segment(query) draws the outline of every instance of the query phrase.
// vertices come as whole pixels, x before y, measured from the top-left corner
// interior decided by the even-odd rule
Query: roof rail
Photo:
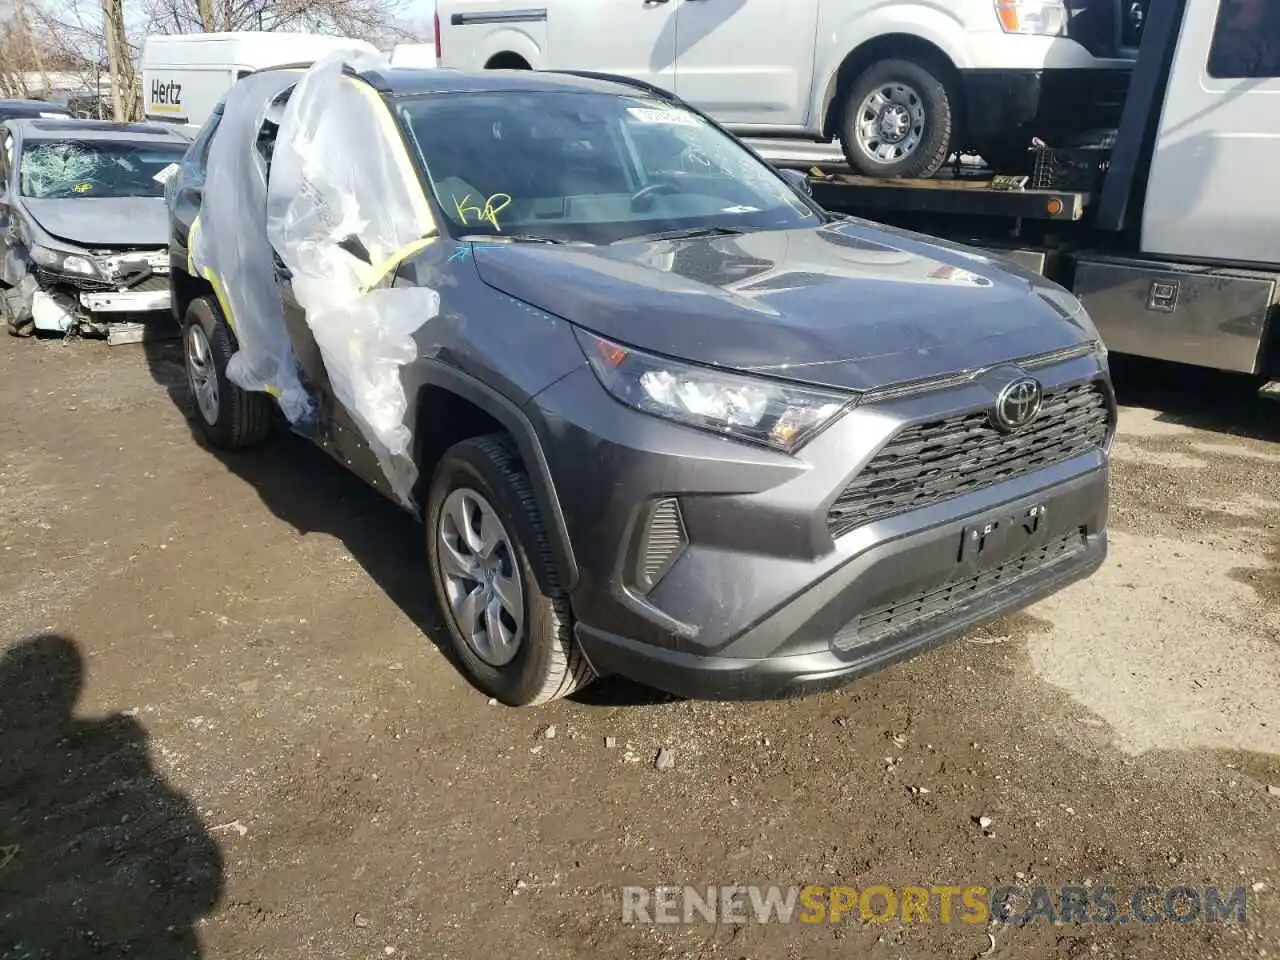
[[[299,70],[306,70],[311,68],[316,63],[315,59],[310,61],[300,61],[270,65],[246,72],[245,76],[249,76],[276,71]],[[355,71],[351,68],[349,64],[344,64],[344,72],[355,76]]]
[[[540,70],[536,72],[552,73],[579,77],[630,86],[645,91],[659,98],[676,104],[685,105],[683,101],[670,91],[645,81],[622,75],[600,72],[576,70]]]

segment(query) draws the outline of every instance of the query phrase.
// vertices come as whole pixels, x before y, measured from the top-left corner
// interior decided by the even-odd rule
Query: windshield
[[[422,160],[439,203],[455,235],[532,236],[556,240],[607,243],[627,238],[698,229],[748,230],[785,229],[816,225],[821,221],[787,183],[738,144],[696,114],[656,99],[587,92],[503,92],[435,95],[401,100],[397,110]]]
[[[164,184],[154,178],[161,170],[181,160],[185,149],[184,145],[153,145],[104,141],[59,140],[30,143],[23,149],[20,165],[20,191],[22,196],[35,199],[101,198],[106,197],[163,197]]]

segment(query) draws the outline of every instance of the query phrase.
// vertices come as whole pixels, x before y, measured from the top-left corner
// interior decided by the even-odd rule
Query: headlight
[[[857,400],[847,395],[729,373],[640,352],[576,328],[576,334],[592,368],[605,389],[618,400],[638,410],[698,428],[790,452],[801,446]]]
[[[96,276],[98,272],[97,268],[89,258],[74,254],[67,254],[45,247],[37,245],[32,247],[30,251],[30,256],[33,261],[40,265],[50,269],[67,273],[90,276]]]
[[[1063,0],[995,0],[995,10],[1004,33],[1032,35],[1059,36],[1066,32],[1067,14]]]

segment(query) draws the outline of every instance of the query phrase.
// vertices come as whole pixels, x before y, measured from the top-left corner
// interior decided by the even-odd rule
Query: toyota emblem
[[[1029,377],[1022,377],[1007,384],[998,394],[991,418],[994,426],[1004,432],[1012,432],[1023,428],[1030,424],[1040,412],[1043,396],[1041,385],[1037,380]]]

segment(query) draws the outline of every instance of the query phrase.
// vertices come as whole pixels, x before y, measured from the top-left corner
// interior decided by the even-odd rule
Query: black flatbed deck
[[[825,208],[838,212],[901,213],[905,212],[967,216],[983,216],[1072,222],[1083,220],[1094,194],[1087,191],[1029,189],[1025,184],[1029,178],[996,177],[986,173],[943,174],[929,179],[880,179],[849,173],[832,173],[813,168],[810,178],[814,199]]]

